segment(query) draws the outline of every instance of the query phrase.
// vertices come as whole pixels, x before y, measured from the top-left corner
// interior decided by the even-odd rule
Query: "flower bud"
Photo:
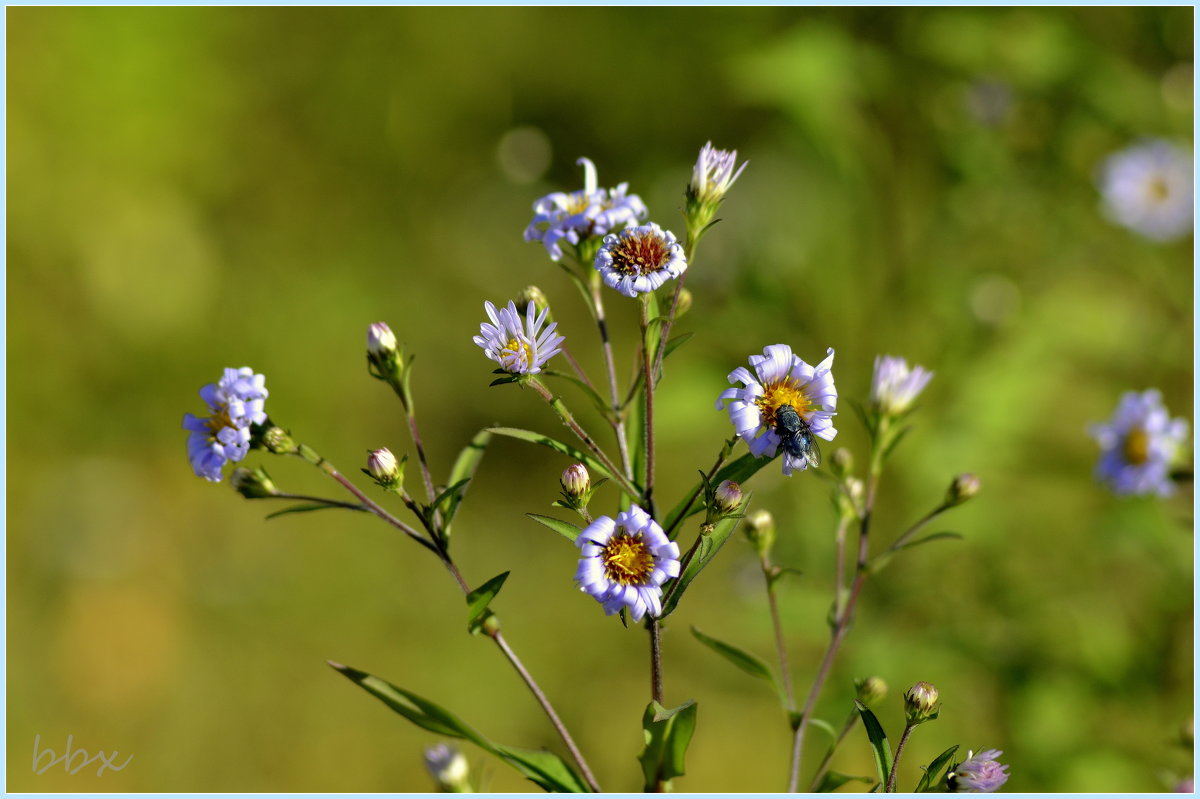
[[[367,342],[368,354],[375,357],[384,356],[397,351],[397,339],[387,324],[383,322],[376,322],[368,326]]]
[[[691,309],[693,302],[693,295],[691,291],[684,287],[680,292],[678,303],[676,307],[675,319],[677,320]]]
[[[881,702],[886,698],[888,691],[888,686],[882,679],[876,676],[855,679],[856,694],[859,701],[868,706],[872,706]]]
[[[591,481],[589,473],[585,466],[579,462],[566,468],[560,477],[560,483],[565,494],[574,499],[580,499],[588,493],[591,487]]]
[[[927,682],[922,681],[915,684],[904,694],[906,718],[910,724],[915,725],[936,718],[938,713],[938,692],[935,686]]]
[[[714,499],[717,510],[725,514],[733,513],[739,508],[743,500],[743,493],[739,484],[731,480],[724,480],[715,488]]]
[[[765,555],[772,547],[775,539],[776,527],[775,521],[771,513],[765,510],[759,510],[744,519],[744,529],[747,536],[760,555]]]
[[[237,467],[231,475],[231,486],[244,497],[250,499],[272,497],[278,495],[278,490],[264,468],[258,467],[252,470],[244,467]]]
[[[300,451],[298,446],[287,431],[277,426],[272,426],[263,433],[263,444],[268,451],[281,455],[296,454]]]
[[[842,475],[846,475],[852,472],[854,464],[854,460],[851,451],[844,447],[840,447],[832,453],[832,463],[835,474]]]
[[[382,448],[370,452],[367,463],[367,472],[380,485],[388,488],[396,486],[401,480],[401,472],[399,464],[393,453],[388,448]]]
[[[471,792],[469,781],[469,765],[464,755],[455,748],[444,743],[440,743],[426,748],[424,756],[426,766],[441,792]]]
[[[536,286],[531,285],[523,289],[517,296],[515,304],[519,314],[523,317],[527,314],[527,310],[530,304],[533,304],[535,316],[540,314],[541,312],[549,307],[549,301],[542,291]],[[547,314],[547,322],[552,322],[551,314]]]
[[[956,477],[947,491],[945,502],[946,506],[953,506],[963,503],[975,496],[981,488],[981,483],[978,477],[969,473],[964,473]]]

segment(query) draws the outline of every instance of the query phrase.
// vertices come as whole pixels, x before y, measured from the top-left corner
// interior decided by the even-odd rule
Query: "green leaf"
[[[819,729],[820,729],[830,736],[831,740],[836,741],[838,737],[838,731],[834,729],[833,725],[828,722],[818,718],[812,717],[809,721],[810,725]]]
[[[907,435],[912,430],[912,426],[906,426],[890,437],[884,449],[881,457],[881,461],[885,461],[889,457],[899,444]]]
[[[600,396],[597,391],[578,378],[568,374],[551,370],[544,370],[541,374],[566,380],[576,385],[589,399],[605,419],[611,419],[613,415],[613,409],[611,403]]]
[[[445,502],[461,492],[465,491],[466,486],[470,483],[470,478],[465,478],[443,490],[435,499],[430,507],[435,509],[440,507]]]
[[[895,549],[889,549],[879,554],[869,562],[868,566],[872,574],[880,572],[898,552],[918,546],[922,544],[937,540],[950,539],[963,539],[964,536],[955,532],[943,531],[910,541]]]
[[[855,700],[855,705],[861,717],[870,741],[879,779],[880,786],[885,786],[892,767],[892,756],[890,747],[885,733],[877,718],[869,708],[860,701]]]
[[[859,781],[865,783],[870,783],[872,778],[847,775],[834,771],[830,771],[825,773],[821,781],[816,788],[814,792],[819,793],[831,792],[844,785],[852,781]]]
[[[665,618],[676,608],[682,596],[690,584],[716,555],[741,521],[741,517],[730,517],[718,521],[713,527],[713,532],[702,534],[701,544],[698,548],[695,555],[681,574],[671,585],[660,619]],[[747,508],[754,492],[747,492],[745,503]]]
[[[492,614],[489,607],[490,603],[501,589],[510,572],[504,572],[492,578],[468,594],[466,600],[468,607],[468,631],[473,635],[479,632],[483,624]]]
[[[366,507],[352,507],[348,508],[344,505],[336,505],[321,503],[314,503],[312,504],[296,505],[268,514],[264,519],[270,519],[287,514],[308,512],[329,509],[341,508],[362,511],[366,511]]]
[[[772,460],[765,458],[757,458],[747,453],[720,469],[711,482],[718,486],[723,480],[733,480],[745,487],[745,482]],[[702,484],[699,484],[686,494],[684,499],[668,513],[663,524],[664,530],[673,530],[679,521],[703,509],[703,505],[697,501],[702,495]],[[689,499],[694,493],[696,498]]]
[[[644,384],[636,393],[630,410],[629,423],[626,429],[631,435],[630,454],[635,484],[644,487],[646,479],[646,436],[644,390]],[[622,505],[626,504],[623,500]]]
[[[948,771],[953,757],[960,746],[956,744],[945,751],[932,761],[930,765],[922,768],[925,773],[916,787],[915,792],[940,792],[944,790],[942,773]]]
[[[911,541],[898,548],[897,551],[913,548],[921,544],[936,540],[947,539],[964,539],[963,535],[955,532],[943,531],[942,532],[934,533],[919,539]]]
[[[518,428],[504,427],[487,428],[487,432],[514,438],[541,445],[568,456],[582,463],[591,471],[610,478],[614,476],[595,458],[572,446],[558,441],[542,434]]]
[[[656,361],[657,354],[662,338],[662,332],[664,327],[667,323],[667,317],[659,316],[650,319],[646,329],[644,340],[644,345],[649,353],[650,360],[652,364]]]
[[[690,630],[696,639],[746,673],[770,682],[782,699],[785,699],[775,676],[767,665],[759,658],[741,649],[706,635],[693,625]]]
[[[496,753],[530,780],[549,792],[590,792],[588,786],[572,768],[559,757],[552,752],[496,745]]]
[[[638,759],[642,765],[646,791],[655,791],[660,783],[684,775],[684,763],[686,751],[695,730],[697,706],[693,699],[680,706],[669,710],[653,701],[647,706],[643,716],[643,729],[645,745]]]
[[[485,737],[447,710],[432,702],[372,675],[344,665],[330,662],[331,666],[396,712],[420,727],[444,736],[467,739],[494,756],[498,757],[544,789],[553,792],[583,792],[588,790],[582,779],[559,757],[551,753],[498,745]]]
[[[488,430],[481,430],[459,454],[450,472],[448,483],[453,486],[464,480],[469,480],[473,479],[493,435]],[[466,495],[466,487],[464,490],[453,498],[448,506],[444,515],[443,537],[448,540],[452,521]]]
[[[573,542],[575,541],[582,530],[583,529],[571,523],[551,517],[533,513],[526,513],[526,516],[548,528],[556,532]]]
[[[495,379],[489,383],[489,387],[506,384],[514,383],[519,381],[518,377],[512,375]]]

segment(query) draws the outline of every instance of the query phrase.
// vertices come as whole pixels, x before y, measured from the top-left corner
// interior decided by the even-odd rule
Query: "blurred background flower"
[[[939,500],[953,475],[970,470],[988,487],[953,517],[965,540],[920,549],[866,587],[853,634],[816,714],[837,724],[849,710],[856,676],[874,673],[895,687],[929,679],[947,696],[938,723],[914,738],[904,758],[915,769],[955,742],[1003,749],[1013,791],[1160,791],[1165,745],[1193,698],[1191,497],[1117,499],[1094,482],[1089,421],[1106,418],[1123,392],[1155,385],[1176,416],[1193,405],[1192,237],[1155,243],[1106,219],[1095,177],[1105,159],[1144,137],[1192,141],[1192,10],[1188,8],[645,8],[632,26],[627,8],[38,8],[8,9],[8,788],[17,791],[428,791],[421,751],[436,742],[330,672],[327,657],[355,664],[439,701],[497,741],[555,748],[558,740],[516,677],[483,641],[464,634],[462,596],[417,548],[364,515],[294,514],[263,523],[264,506],[192,475],[178,418],[222,367],[249,363],[271,377],[270,417],[351,474],[381,440],[403,457],[407,429],[395,395],[364,372],[362,329],[386,318],[405,353],[414,353],[412,392],[433,469],[443,477],[472,434],[495,421],[552,432],[553,412],[511,386],[484,391],[490,377],[471,338],[482,301],[540,285],[574,354],[596,379],[604,374],[590,320],[560,269],[521,235],[537,198],[581,186],[579,156],[593,159],[606,186],[625,180],[664,227],[676,226],[699,146],[710,140],[749,161],[687,273],[694,306],[678,327],[696,338],[669,360],[657,407],[657,497],[673,500],[711,463],[730,425],[711,405],[733,363],[777,340],[804,354],[837,347],[839,393],[865,402],[877,353],[895,352],[938,373],[889,469],[875,514],[879,536],[893,535]],[[575,547],[520,515],[548,511],[567,459],[494,440],[454,527],[455,556],[472,582],[512,569],[495,609],[609,790],[634,790],[646,682],[645,639],[574,595]],[[697,698],[701,711],[681,790],[780,790],[791,740],[770,694],[719,662],[686,632],[696,622],[769,660],[772,635],[760,588],[738,590],[754,549],[729,545],[663,632],[668,703]],[[766,468],[746,488],[777,520],[773,562],[805,572],[778,585],[797,681],[806,686],[825,644],[836,517],[822,481]],[[101,777],[28,771],[34,736],[136,755],[127,769]],[[266,466],[281,492],[329,493],[317,470],[252,451],[242,466]],[[638,303],[608,302],[621,376],[632,374]],[[622,71],[648,90],[629,93],[608,60],[584,57],[589,42],[622,41]],[[838,442],[863,458],[865,435],[850,413],[837,417]],[[834,769],[871,774],[870,752],[851,744]],[[497,767],[490,789],[529,790],[521,777]],[[592,498],[594,514],[619,511],[611,483]],[[579,690],[579,675],[603,673],[604,701]],[[876,709],[890,730],[903,724],[896,696]],[[583,399],[571,403],[588,426],[602,428]]]

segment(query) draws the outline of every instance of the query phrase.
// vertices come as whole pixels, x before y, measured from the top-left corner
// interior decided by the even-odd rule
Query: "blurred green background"
[[[1108,416],[1123,391],[1158,386],[1176,416],[1192,408],[1192,240],[1156,246],[1102,218],[1093,179],[1099,160],[1143,135],[1192,137],[1192,9],[1013,9],[176,9],[9,8],[8,13],[8,789],[20,791],[427,791],[421,751],[437,737],[413,727],[328,669],[327,657],[368,670],[442,703],[500,742],[561,750],[553,732],[494,646],[464,633],[462,596],[428,554],[367,517],[322,513],[261,521],[268,508],[191,475],[180,420],[224,366],[250,365],[267,375],[269,414],[353,475],[372,446],[410,450],[396,399],[364,371],[365,326],[386,319],[417,359],[414,387],[427,449],[440,479],[474,431],[497,421],[558,434],[560,425],[530,392],[486,387],[492,366],[472,343],[486,299],[503,301],[531,282],[549,293],[562,331],[594,377],[602,374],[593,332],[573,290],[539,245],[520,240],[537,196],[582,185],[576,157],[591,156],[606,187],[628,180],[659,222],[678,231],[683,189],[700,144],[737,149],[750,163],[687,275],[696,303],[679,327],[697,334],[670,362],[659,401],[660,496],[677,498],[730,434],[727,416],[712,409],[727,373],[765,345],[785,341],[810,362],[836,346],[835,376],[844,398],[865,398],[876,353],[900,354],[936,370],[916,423],[885,475],[876,530],[884,542],[937,501],[956,472],[979,473],[985,491],[942,524],[966,538],[913,551],[870,584],[817,715],[841,723],[857,676],[880,674],[893,688],[880,719],[898,736],[903,689],[920,679],[936,683],[944,700],[942,719],[913,736],[900,786],[947,745],[1004,749],[1012,791],[1158,791],[1190,770],[1190,757],[1172,741],[1193,707],[1191,486],[1169,501],[1117,500],[1091,480],[1096,451],[1085,425]],[[639,715],[648,699],[645,633],[622,627],[571,586],[577,550],[521,514],[548,511],[565,458],[501,440],[489,451],[456,527],[456,555],[472,583],[513,570],[497,607],[510,640],[559,708],[608,790],[638,790]],[[769,624],[750,546],[735,538],[665,629],[667,702],[699,701],[699,724],[681,790],[777,791],[785,782],[790,735],[770,692],[706,650],[686,632],[691,624],[773,661]],[[785,480],[773,464],[754,481],[755,502],[782,520],[778,560],[805,573],[782,584],[797,688],[806,690],[825,644],[835,521],[824,483],[804,473]],[[125,771],[30,774],[33,737],[61,752],[65,744],[135,755]],[[336,494],[311,468],[253,453],[288,490]],[[609,293],[622,376],[631,365],[636,305]],[[864,735],[856,730],[835,766],[852,774],[872,772]],[[493,790],[533,788],[505,765],[484,766]],[[839,441],[864,456],[862,427],[845,412]],[[806,757],[810,770],[826,743],[815,730]],[[616,494],[602,489],[595,508],[612,513]]]

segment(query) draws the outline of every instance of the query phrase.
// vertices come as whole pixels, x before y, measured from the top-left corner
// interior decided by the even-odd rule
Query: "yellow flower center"
[[[670,249],[665,239],[651,232],[621,235],[616,243],[610,248],[613,268],[628,275],[645,275],[663,268],[670,260]]]
[[[801,385],[794,377],[788,376],[783,379],[764,385],[764,393],[754,401],[759,408],[763,418],[763,424],[768,427],[774,427],[776,423],[776,412],[782,405],[791,405],[802,417],[812,409],[812,404],[802,390],[807,387],[807,383]]]
[[[1124,440],[1123,453],[1126,461],[1133,465],[1140,465],[1146,463],[1149,459],[1149,451],[1150,439],[1148,433],[1140,428],[1134,428],[1127,433]]]
[[[217,435],[222,428],[229,427],[234,427],[233,423],[229,416],[227,407],[222,407],[220,410],[207,420],[206,424],[209,429],[211,440],[217,440]]]
[[[1170,196],[1170,188],[1166,180],[1162,176],[1157,176],[1147,181],[1145,190],[1150,201],[1156,203],[1164,201]]]
[[[601,557],[608,579],[621,585],[644,584],[654,569],[654,560],[652,554],[640,535],[632,536],[625,531],[612,537],[603,548]]]
[[[524,358],[523,364],[532,364],[533,360],[533,353],[530,344],[512,337],[507,343],[501,351],[502,362],[507,365],[511,363],[511,359],[516,359],[516,363],[522,363],[521,358]]]
[[[589,204],[588,198],[586,192],[582,191],[577,191],[568,195],[568,201],[566,205],[566,211],[571,214],[579,214],[586,210]]]

